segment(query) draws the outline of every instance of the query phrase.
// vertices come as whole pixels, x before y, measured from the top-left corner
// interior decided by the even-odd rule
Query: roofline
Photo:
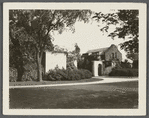
[[[89,52],[88,51],[97,50],[105,48],[108,48],[103,52],[107,52],[105,51],[109,50],[109,47],[110,49],[113,45],[117,47],[115,44],[111,44],[111,46],[107,47],[100,48],[96,49],[88,50],[86,53],[91,53]],[[92,51],[95,52],[99,52],[97,51]]]

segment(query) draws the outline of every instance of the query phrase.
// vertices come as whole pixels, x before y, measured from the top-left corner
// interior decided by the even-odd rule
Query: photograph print
[[[3,106],[3,113],[7,115],[145,115],[146,109],[146,95],[144,91],[146,91],[146,18],[146,4],[136,3],[109,3],[105,4],[101,3],[45,3],[24,3],[4,3],[4,25],[6,26],[4,29],[4,41],[3,45],[5,45],[3,54],[5,54],[3,58],[4,69],[3,71],[5,79],[3,79],[3,98],[5,106]]]

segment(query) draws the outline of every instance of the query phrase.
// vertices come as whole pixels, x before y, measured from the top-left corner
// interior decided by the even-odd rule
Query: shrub
[[[113,69],[109,74],[109,76],[131,76],[129,77],[134,76],[138,76],[138,69]]]
[[[17,78],[17,70],[15,68],[11,67],[9,69],[9,82],[16,82]]]
[[[84,72],[83,69],[81,69],[78,71],[78,75],[79,74],[81,79],[85,79],[86,77]]]
[[[65,70],[66,69],[60,69],[56,68],[53,70],[49,70],[48,74],[47,72],[46,75],[46,79],[52,81],[60,80],[58,81],[63,80],[70,80],[68,81],[73,80],[88,79],[92,77],[92,73],[90,71],[83,69],[71,69],[73,70],[69,69]]]
[[[68,80],[75,80],[76,79],[75,74],[72,70],[68,70]]]
[[[57,68],[56,73],[61,76],[61,80],[67,80],[68,76],[68,72],[64,69],[58,69]]]
[[[83,69],[83,72],[85,76],[86,79],[87,77],[87,79],[92,77],[92,73],[88,70]]]
[[[138,60],[134,60],[133,63],[133,68],[139,69],[138,68]]]
[[[60,77],[56,72],[55,70],[49,70],[49,71],[46,75],[46,79],[52,81],[59,80],[60,78]]]
[[[77,69],[77,67],[75,66],[73,61],[67,63],[67,68],[70,69]]]
[[[37,75],[37,64],[35,63],[29,63],[24,66],[25,70],[25,72],[24,72],[22,77],[22,81],[28,81],[37,80],[38,76]],[[17,79],[17,69],[15,68],[10,67],[9,70],[9,79],[10,77],[9,81],[11,82],[15,82]],[[42,70],[43,72],[43,67]]]
[[[32,72],[28,71],[24,73],[22,77],[22,80],[25,81],[32,81],[31,73]]]
[[[76,69],[72,71],[72,74],[74,74],[77,81],[78,80],[82,79],[82,78],[80,74],[78,73],[81,71]]]
[[[132,63],[128,62],[129,61],[125,59],[125,61],[123,62],[121,62],[120,66],[123,68],[131,68],[131,64]]]

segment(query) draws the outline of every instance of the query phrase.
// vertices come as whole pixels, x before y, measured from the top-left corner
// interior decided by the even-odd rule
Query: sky
[[[125,58],[126,60],[126,54],[124,50],[120,50],[120,48],[119,44],[127,40],[115,38],[114,40],[110,37],[108,37],[108,33],[104,33],[100,31],[100,29],[99,25],[101,25],[102,24],[95,22],[97,21],[92,20],[88,23],[80,22],[76,22],[74,26],[75,27],[75,31],[73,34],[73,32],[68,30],[63,32],[62,34],[57,33],[59,32],[54,32],[53,34],[54,42],[53,40],[54,45],[57,45],[63,48],[65,48],[69,51],[74,50],[74,45],[77,43],[80,48],[81,54],[84,53],[86,53],[88,50],[101,48],[108,47],[110,47],[112,43],[113,44],[117,45],[119,50],[122,54],[123,61]],[[109,33],[115,29],[115,26],[111,26],[109,30]]]

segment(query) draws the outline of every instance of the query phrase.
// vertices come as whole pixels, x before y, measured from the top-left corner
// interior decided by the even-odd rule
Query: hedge
[[[133,77],[134,76],[138,76],[138,69],[128,69],[124,68],[126,69],[113,69],[109,74],[109,76],[128,76]]]
[[[75,80],[88,79],[92,77],[92,73],[90,71],[83,69],[59,69],[58,67],[53,70],[49,70],[48,74],[47,72],[46,75],[42,78],[44,79],[52,81],[57,81],[70,80],[68,81]],[[30,64],[29,66],[29,64],[24,67],[26,67],[26,71],[24,73],[22,77],[22,81],[36,81],[37,79],[37,69],[36,64]],[[9,74],[9,81],[12,82],[16,82],[17,80],[17,70],[14,68],[10,67],[9,72],[10,76]]]
[[[68,81],[75,80],[88,79],[92,77],[92,73],[90,71],[83,69],[72,69],[74,70],[66,69],[55,69],[53,70],[48,70],[50,71],[46,73],[45,78],[46,80],[55,81],[62,81],[66,80]]]

